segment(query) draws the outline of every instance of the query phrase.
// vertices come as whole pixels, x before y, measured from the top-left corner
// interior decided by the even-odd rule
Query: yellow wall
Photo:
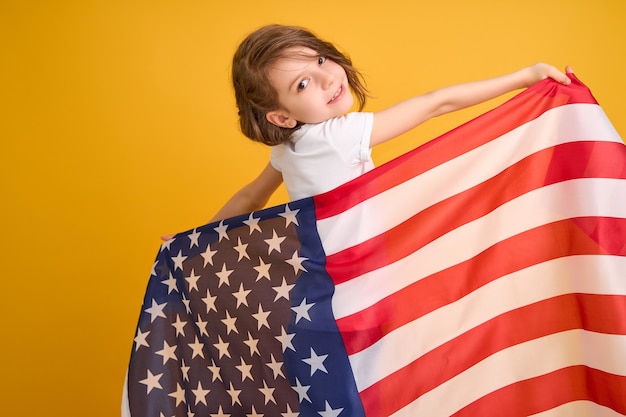
[[[496,75],[542,60],[562,68],[569,63],[594,93],[623,137],[626,133],[626,114],[622,108],[626,89],[626,3],[622,0],[539,0],[337,1],[100,0],[2,1],[0,6],[0,141],[2,299],[0,416],[118,416],[120,393],[145,286],[159,243],[159,234],[187,229],[204,223],[232,193],[266,163],[268,150],[239,135],[229,78],[230,55],[243,36],[257,26],[272,22],[300,24],[311,28],[349,52],[358,67],[366,74],[373,96],[367,109],[376,110],[399,99],[447,84]],[[437,119],[395,142],[375,151],[377,162],[385,161],[499,103],[498,99],[488,105]],[[286,194],[281,190],[272,203],[283,202]]]

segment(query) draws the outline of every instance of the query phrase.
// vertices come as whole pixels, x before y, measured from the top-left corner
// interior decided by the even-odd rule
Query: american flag
[[[626,415],[626,147],[589,90],[572,73],[569,87],[546,79],[491,111],[331,192],[192,229],[162,245],[151,273],[132,348],[122,407],[123,417],[244,417],[521,416]]]

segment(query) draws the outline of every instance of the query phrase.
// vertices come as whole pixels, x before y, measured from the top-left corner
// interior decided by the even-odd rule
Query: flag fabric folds
[[[242,417],[525,416],[626,416],[626,147],[589,90],[572,74],[573,83],[567,87],[550,80],[542,81],[498,107],[424,145],[328,193],[195,228],[161,245],[149,280],[131,353],[122,408],[124,417]]]

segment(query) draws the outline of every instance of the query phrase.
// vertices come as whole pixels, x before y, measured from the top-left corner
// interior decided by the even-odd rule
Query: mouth
[[[343,84],[336,92],[333,96],[328,102],[328,104],[330,104],[339,99],[343,96],[344,90]]]

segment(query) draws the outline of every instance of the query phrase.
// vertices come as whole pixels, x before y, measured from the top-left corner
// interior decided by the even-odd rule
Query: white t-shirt
[[[284,182],[291,201],[323,193],[353,179],[374,168],[371,156],[370,141],[373,122],[373,113],[354,112],[321,123],[304,125],[294,133],[291,141],[272,147],[270,161],[273,167],[282,173]]]

